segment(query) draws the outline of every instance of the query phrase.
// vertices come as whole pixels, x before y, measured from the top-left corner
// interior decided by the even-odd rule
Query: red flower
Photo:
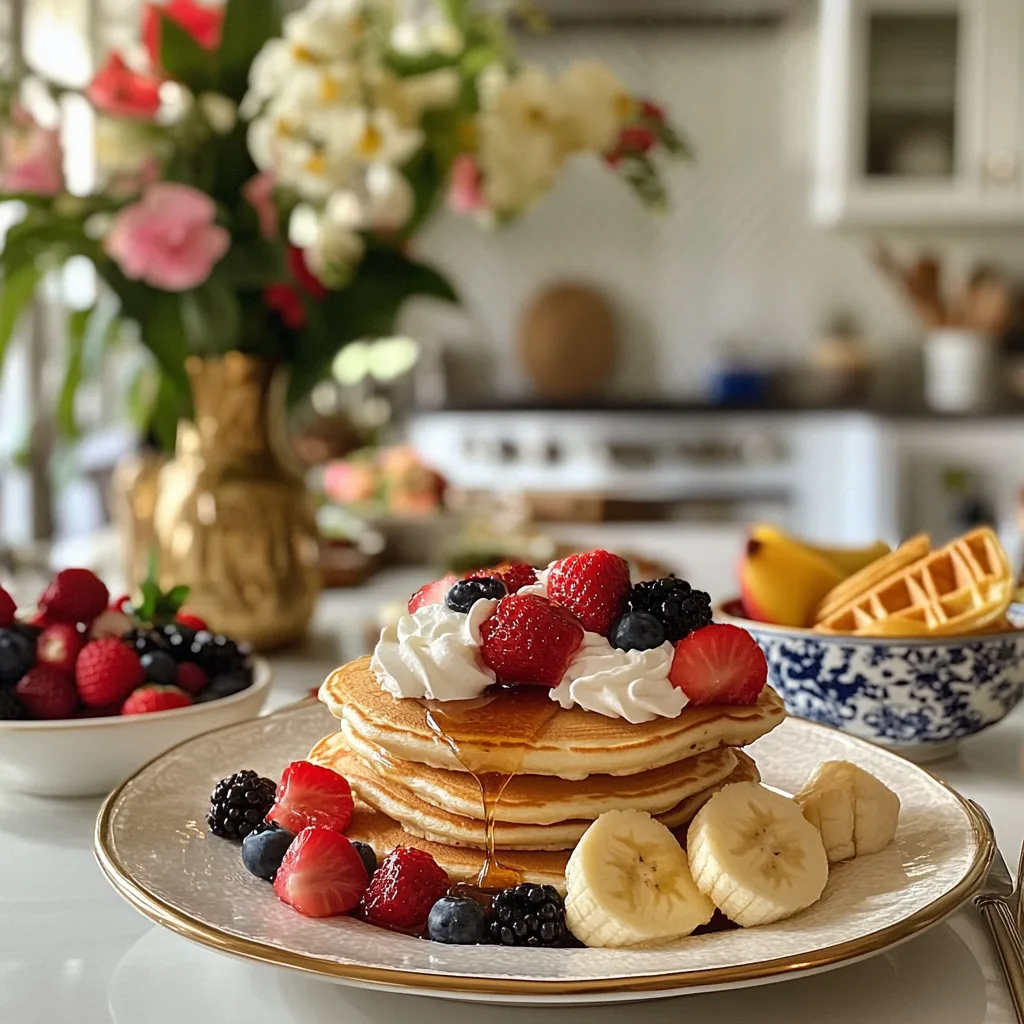
[[[644,100],[641,104],[641,114],[644,119],[658,123],[663,123],[665,120],[665,113],[662,107],[650,100]]]
[[[294,246],[289,246],[288,253],[288,263],[292,276],[302,290],[316,301],[321,301],[326,297],[328,290],[309,268],[302,249]]]
[[[268,307],[279,315],[285,326],[292,330],[301,330],[307,322],[306,312],[299,292],[293,285],[285,283],[275,283],[265,287],[263,293],[265,301]]]
[[[151,119],[160,108],[159,88],[161,84],[156,80],[133,71],[128,67],[118,52],[114,51],[110,55],[106,63],[97,73],[87,88],[86,95],[96,109],[103,113],[117,117],[141,119]]]
[[[616,148],[619,153],[626,154],[646,153],[654,146],[657,140],[653,130],[643,125],[632,125],[622,128]]]
[[[223,8],[201,5],[192,0],[170,0],[163,4],[147,3],[144,10],[142,32],[143,40],[153,66],[158,67],[160,63],[161,33],[161,16],[175,23],[184,30],[203,48],[210,51],[218,49],[220,44],[224,18]]]

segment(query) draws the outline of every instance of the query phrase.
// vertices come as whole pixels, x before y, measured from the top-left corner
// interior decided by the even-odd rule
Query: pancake
[[[371,846],[380,861],[397,846],[415,847],[429,853],[440,867],[444,869],[453,881],[475,883],[484,866],[485,855],[483,850],[439,844],[410,835],[396,822],[368,805],[357,800],[352,820],[345,833],[350,839],[364,842]],[[522,881],[553,885],[564,893],[565,887],[564,871],[569,857],[569,852],[510,851],[499,855],[501,866],[519,874]]]
[[[382,749],[395,758],[437,768],[478,773],[509,772],[580,780],[591,774],[628,775],[671,764],[721,746],[741,747],[768,733],[785,717],[783,702],[769,686],[764,688],[756,705],[686,707],[676,719],[662,718],[637,725],[577,708],[564,710],[540,687],[496,688],[479,699],[441,704],[396,698],[381,689],[369,667],[369,657],[344,665],[329,676],[320,689],[320,698],[364,743]]]
[[[553,776],[515,775],[505,787],[494,814],[496,822],[547,824],[575,818],[593,820],[606,811],[617,809],[639,809],[655,815],[671,810],[686,798],[727,777],[738,764],[734,749],[721,747],[660,768],[627,776],[591,775],[583,780],[570,781]],[[396,760],[364,742],[344,721],[337,738],[329,737],[314,752],[324,746],[322,757],[330,758],[332,748],[346,746],[386,781],[404,787],[427,803],[467,818],[483,819],[484,813],[478,781],[466,772],[457,772]]]
[[[413,835],[441,844],[487,848],[485,823],[477,817],[472,818],[453,813],[446,805],[435,805],[422,799],[401,781],[384,778],[368,763],[349,749],[342,734],[335,734],[317,744],[308,759],[337,771],[347,779],[361,800],[400,823],[403,829]],[[496,849],[554,851],[572,849],[594,819],[570,819],[546,824],[494,821],[493,840]],[[699,789],[667,811],[655,816],[671,829],[686,825],[713,792],[732,782],[758,780],[759,776],[751,759],[742,752],[735,752],[737,764],[732,772]]]

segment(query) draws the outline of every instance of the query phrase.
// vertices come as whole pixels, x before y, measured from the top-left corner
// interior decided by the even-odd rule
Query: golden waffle
[[[348,748],[342,736],[337,733],[318,744],[310,754],[310,760],[331,768],[347,779],[360,799],[400,823],[405,832],[444,845],[469,846],[484,850],[487,845],[485,823],[477,817],[471,818],[452,813],[447,807],[426,802],[401,783],[383,777]],[[545,824],[510,823],[496,820],[492,829],[495,850],[523,850],[552,851],[572,849],[594,819],[574,819]],[[731,773],[685,798],[674,807],[656,817],[671,828],[678,828],[687,824],[714,792],[732,782],[760,780],[756,767],[747,755],[737,751],[735,766]]]
[[[505,786],[493,816],[497,821],[535,825],[575,819],[595,819],[608,810],[637,809],[656,815],[670,810],[688,797],[726,778],[738,764],[735,749],[721,747],[667,766],[627,776],[591,774],[584,780],[566,780],[555,776],[515,775]],[[327,764],[334,750],[346,746],[386,782],[399,785],[432,806],[443,807],[462,817],[482,819],[484,815],[479,782],[469,774],[397,760],[366,743],[343,722],[340,734],[326,739],[313,750],[316,758]],[[488,792],[493,792],[499,783],[489,779]]]
[[[870,636],[956,635],[976,632],[1003,618],[1009,605],[1013,587],[1008,560],[995,534],[987,527],[969,532],[880,583],[815,626],[818,631]]]
[[[896,549],[873,562],[844,580],[825,595],[815,614],[815,624],[824,623],[858,599],[927,556],[932,548],[928,534],[920,534],[907,540]]]
[[[366,744],[383,750],[393,758],[448,770],[557,776],[567,779],[582,779],[591,774],[627,775],[670,764],[720,746],[744,746],[770,731],[786,717],[783,703],[770,687],[765,686],[756,705],[688,707],[675,719],[663,718],[636,725],[579,709],[563,710],[542,687],[500,688],[480,699],[435,705],[411,699],[397,699],[381,689],[369,667],[369,657],[338,668],[320,688],[320,700]]]
[[[351,840],[365,842],[374,849],[379,861],[397,846],[415,847],[429,853],[438,865],[444,869],[453,881],[475,883],[484,868],[485,855],[483,850],[435,843],[410,835],[396,822],[370,806],[357,800],[354,815],[345,833]],[[569,856],[569,851],[546,852],[542,851],[509,851],[500,853],[498,858],[502,866],[520,876],[522,881],[552,885],[564,892],[565,886],[564,872]]]

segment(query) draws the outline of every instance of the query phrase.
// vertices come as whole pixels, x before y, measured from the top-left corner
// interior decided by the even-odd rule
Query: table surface
[[[102,876],[92,856],[92,832],[100,800],[45,800],[0,792],[0,1023],[18,1024],[181,1024],[182,1018],[205,1024],[244,1020],[249,1024],[362,1024],[405,1021],[415,1014],[423,1024],[477,1024],[480,1006],[349,989],[286,972],[228,959],[151,924],[118,896]],[[944,924],[886,954],[828,974],[765,987],[644,1004],[628,1011],[643,1021],[730,1024],[757,1019],[762,1024],[890,1024],[1011,1024],[1010,1004],[984,932],[973,912],[965,910]],[[992,819],[1002,852],[1013,869],[1024,837],[1024,705],[996,727],[962,744],[956,757],[935,764],[932,769],[985,807]],[[275,687],[268,707],[279,706],[305,695],[338,663],[366,649],[365,617],[380,600],[410,592],[419,574],[386,572],[370,588],[330,593],[321,603],[312,637],[301,651],[274,657]],[[611,1022],[622,1008],[513,1009],[490,1006],[486,1015],[496,1023]]]

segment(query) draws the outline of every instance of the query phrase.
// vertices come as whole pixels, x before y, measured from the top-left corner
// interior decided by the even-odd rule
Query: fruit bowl
[[[253,718],[259,713],[268,695],[273,675],[268,661],[256,657],[253,661],[253,681],[250,687],[232,695],[176,709],[142,714],[48,721],[0,721],[0,785],[28,794],[58,797],[102,796],[152,758],[180,742],[206,732]]]
[[[806,629],[772,625],[745,618],[740,600],[732,600],[716,608],[716,621],[730,622],[749,631],[764,651],[770,669],[770,680],[792,714],[835,727],[894,750],[918,762],[948,756],[957,742],[998,722],[1024,697],[1024,630],[943,637],[886,638],[825,634]]]

